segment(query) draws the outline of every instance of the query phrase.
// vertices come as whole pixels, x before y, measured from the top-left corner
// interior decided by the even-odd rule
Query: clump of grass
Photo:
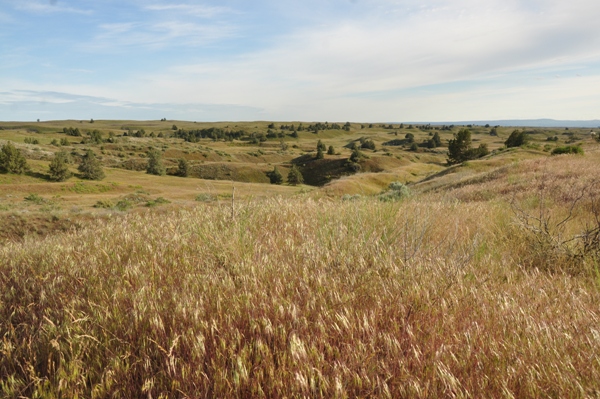
[[[133,206],[133,202],[128,199],[121,199],[115,204],[115,208],[120,211],[126,211],[132,208]]]
[[[3,377],[0,386],[3,396],[127,397],[566,397],[590,396],[600,390],[600,335],[597,330],[599,292],[585,277],[558,276],[522,268],[514,250],[518,240],[505,232],[512,220],[505,204],[462,203],[431,195],[398,202],[362,201],[315,201],[308,199],[277,199],[237,202],[233,220],[229,207],[215,206],[157,213],[128,214],[119,219],[103,220],[76,232],[0,247],[0,367]]]
[[[157,199],[147,201],[146,204],[147,207],[153,207],[169,203],[172,202],[162,197],[155,198]]]
[[[39,205],[43,204],[47,201],[44,198],[37,194],[33,193],[31,193],[24,198],[25,201]]]
[[[201,193],[196,196],[195,200],[201,202],[211,202],[215,200],[215,197],[212,195],[208,193]]]
[[[114,206],[114,204],[109,200],[98,200],[94,206],[96,208],[102,208],[106,209],[113,208]]]

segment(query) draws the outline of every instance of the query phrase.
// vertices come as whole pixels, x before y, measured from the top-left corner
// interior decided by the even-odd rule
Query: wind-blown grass
[[[298,199],[274,199],[237,204],[233,221],[230,208],[208,205],[166,213],[131,214],[72,233],[0,247],[0,392],[7,397],[266,397],[586,397],[600,394],[600,336],[597,287],[588,278],[546,273],[522,267],[508,205],[499,203],[463,203],[435,196],[388,203],[372,200],[333,202]]]

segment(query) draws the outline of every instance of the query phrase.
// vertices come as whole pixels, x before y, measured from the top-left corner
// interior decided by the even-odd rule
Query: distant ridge
[[[597,119],[593,120],[565,120],[543,119],[524,119],[522,120],[493,120],[471,121],[439,122],[404,122],[405,124],[409,123],[414,124],[451,125],[484,125],[488,124],[491,126],[504,126],[527,127],[555,127],[592,128],[596,129],[600,128],[600,120]]]

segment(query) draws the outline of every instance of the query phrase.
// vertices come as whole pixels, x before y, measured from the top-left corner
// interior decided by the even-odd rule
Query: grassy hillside
[[[298,139],[285,137],[289,149],[272,149],[256,144],[207,140],[192,144],[176,138],[138,138],[129,140],[125,159],[143,159],[144,149],[165,141],[165,158],[187,154],[195,166],[232,165],[229,171],[268,170],[277,164],[285,172],[294,162],[314,177],[319,169],[331,176],[337,159],[347,163],[352,143],[370,132],[377,150],[364,149],[359,172],[334,178],[322,186],[296,186],[151,175],[121,167],[106,167],[106,179],[86,182],[76,177],[60,184],[44,180],[48,163],[42,152],[56,150],[48,144],[22,144],[33,170],[27,175],[0,174],[2,222],[13,235],[0,246],[0,392],[3,397],[451,397],[595,397],[600,391],[600,335],[598,331],[600,290],[600,212],[599,145],[588,137],[580,140],[586,154],[550,156],[543,146],[558,132],[540,132],[528,147],[506,150],[501,147],[510,130],[491,137],[482,126],[472,136],[488,143],[492,153],[484,158],[446,167],[444,150],[378,145],[395,139],[394,128],[352,125],[350,131],[300,132]],[[395,201],[383,201],[379,195],[393,181],[407,182],[411,194]],[[340,153],[315,161],[305,156],[316,147],[316,135]],[[28,133],[45,140],[52,132],[31,133],[18,126],[7,126],[0,137],[18,140]],[[94,121],[94,125],[113,130],[126,122]],[[152,122],[155,132],[169,132],[172,122]],[[421,142],[430,132],[414,128]],[[88,145],[73,144],[72,149],[80,151]],[[249,127],[270,125],[266,122],[243,125]]]

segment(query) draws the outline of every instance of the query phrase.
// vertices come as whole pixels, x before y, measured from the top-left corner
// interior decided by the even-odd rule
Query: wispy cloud
[[[18,90],[0,92],[0,118],[4,115],[10,115],[12,120],[32,120],[49,115],[54,119],[109,119],[113,118],[128,119],[143,119],[148,120],[166,117],[177,119],[189,119],[208,120],[252,119],[252,116],[262,112],[260,108],[227,104],[203,104],[199,103],[185,104],[145,103],[136,103],[101,97],[97,97],[50,91]]]
[[[61,5],[56,1],[45,2],[26,0],[22,0],[17,3],[15,7],[19,10],[30,12],[43,14],[54,13],[71,13],[89,15],[93,14],[93,11],[88,9],[83,9],[65,6]]]
[[[155,49],[159,49],[169,46],[200,46],[209,44],[234,36],[237,30],[234,26],[220,23],[203,24],[173,20],[169,21],[151,23],[145,22],[135,22],[111,24],[103,24],[99,26],[100,31],[89,45],[84,46],[94,49],[102,48],[112,50],[118,50],[123,47],[142,46]]]
[[[201,5],[183,4],[152,4],[144,7],[144,9],[151,11],[168,12],[172,12],[179,13],[191,16],[206,18],[211,18],[223,13],[231,13],[232,9],[224,7],[218,7]]]

